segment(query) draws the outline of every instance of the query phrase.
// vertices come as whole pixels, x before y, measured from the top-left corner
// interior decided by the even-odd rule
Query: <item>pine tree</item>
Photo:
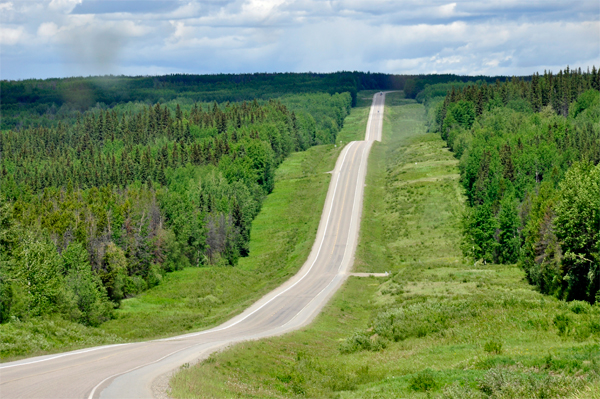
[[[503,166],[503,177],[510,181],[514,181],[514,167],[512,159],[512,152],[510,144],[506,143],[500,150],[500,159]]]
[[[517,261],[520,246],[520,239],[518,231],[520,225],[520,221],[516,206],[514,197],[511,195],[506,195],[501,203],[500,210],[498,217],[499,234],[498,235],[498,261],[505,264],[514,263]]]
[[[537,73],[532,76],[530,95],[530,103],[532,108],[534,112],[538,112],[541,108],[542,104],[542,99],[541,92],[539,75]]]
[[[479,90],[477,91],[476,100],[476,115],[479,116],[483,113],[484,105],[483,94],[483,90]]]
[[[192,140],[192,136],[189,124],[190,123],[186,124],[184,139],[185,144],[186,143],[190,143]]]
[[[164,166],[161,164],[157,169],[156,181],[160,183],[161,185],[165,186],[167,185],[167,181],[165,173]]]
[[[593,89],[600,91],[600,68],[597,70],[595,66],[592,67],[591,78],[591,85]]]

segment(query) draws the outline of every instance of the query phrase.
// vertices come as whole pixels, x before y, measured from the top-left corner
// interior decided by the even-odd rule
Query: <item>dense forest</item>
[[[546,72],[542,75],[536,74],[527,80],[515,78],[503,83],[457,84],[434,108],[433,130],[439,131],[460,162],[462,182],[466,191],[469,209],[464,219],[464,253],[482,262],[513,263],[518,262],[523,268],[529,281],[545,293],[569,300],[585,300],[592,303],[600,300],[600,72],[594,66],[591,71],[565,69],[557,74]],[[431,87],[429,97],[435,97],[436,91]]]
[[[279,101],[273,100],[235,103],[153,104],[129,103],[108,109],[96,108],[76,115],[74,122],[60,121],[54,126],[38,126],[1,131],[0,138],[1,168],[0,179],[1,313],[1,322],[53,313],[89,325],[97,325],[111,317],[111,310],[124,298],[140,292],[159,283],[164,273],[192,265],[235,265],[239,257],[247,255],[251,224],[267,194],[273,189],[275,169],[290,152],[304,150],[315,144],[333,143],[351,106],[350,93],[287,95]]]
[[[74,122],[78,113],[97,106],[110,108],[131,102],[142,102],[148,104],[164,103],[173,100],[183,103],[206,102],[236,102],[276,98],[292,93],[327,93],[332,94],[346,92],[351,94],[354,106],[356,102],[356,93],[360,90],[405,90],[408,97],[413,98],[427,85],[456,81],[465,82],[478,79],[491,82],[498,78],[449,75],[394,75],[378,73],[350,72],[324,73],[257,73],[253,74],[175,75],[144,77],[108,76],[98,77],[13,81],[0,81],[2,119],[0,129],[6,129],[24,126],[55,125],[60,121]]]

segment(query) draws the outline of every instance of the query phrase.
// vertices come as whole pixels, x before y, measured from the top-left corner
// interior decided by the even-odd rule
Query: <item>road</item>
[[[367,126],[365,140],[348,143],[341,153],[334,169],[315,242],[306,262],[297,274],[285,283],[259,300],[241,314],[219,326],[208,330],[165,339],[144,342],[97,347],[59,354],[31,358],[0,365],[0,397],[6,398],[149,398],[158,396],[168,375],[183,364],[194,362],[225,346],[238,342],[282,334],[309,324],[346,278],[352,266],[362,211],[362,202],[368,155],[374,139],[380,141],[385,94],[378,93],[374,96]]]

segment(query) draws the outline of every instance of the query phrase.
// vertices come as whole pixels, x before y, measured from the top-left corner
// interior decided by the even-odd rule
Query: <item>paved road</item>
[[[0,365],[0,398],[152,398],[160,389],[160,384],[170,372],[187,362],[194,362],[231,343],[281,334],[296,329],[309,323],[346,278],[351,267],[357,242],[368,154],[373,141],[381,139],[384,94],[374,96],[366,133],[366,141],[350,142],[342,151],[335,167],[314,245],[306,262],[297,274],[281,286],[262,298],[241,314],[227,322],[210,330],[154,341],[98,347],[60,354],[32,358]]]

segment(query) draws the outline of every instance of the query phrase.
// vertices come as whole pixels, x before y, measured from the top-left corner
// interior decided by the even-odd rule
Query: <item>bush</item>
[[[489,340],[484,346],[484,348],[485,352],[497,354],[501,354],[502,352],[502,342],[501,342],[497,340]]]
[[[356,352],[362,350],[379,351],[386,348],[388,343],[386,339],[376,334],[370,336],[366,333],[362,332],[356,332],[349,338],[340,344],[340,352],[343,354],[347,354]]]
[[[436,389],[439,384],[435,380],[433,372],[429,369],[425,369],[419,373],[415,376],[411,378],[409,387],[413,390],[416,391],[424,392]]]
[[[558,331],[558,335],[561,336],[566,336],[569,334],[572,321],[569,315],[567,314],[559,314],[554,317],[553,322]]]
[[[583,378],[567,376],[561,374],[555,375],[543,374],[528,372],[514,372],[501,367],[497,367],[488,371],[479,382],[476,388],[454,384],[445,388],[442,395],[443,399],[484,398],[506,399],[535,398],[544,399],[569,397],[579,389],[585,385]]]
[[[578,314],[584,314],[588,313],[591,309],[591,307],[587,302],[574,300],[569,306],[569,308],[573,313]]]
[[[475,305],[466,301],[452,303],[419,303],[400,308],[392,309],[378,314],[373,322],[373,332],[380,336],[397,342],[412,337],[422,337],[445,330],[452,327],[456,321],[468,317],[475,317],[479,312]]]

